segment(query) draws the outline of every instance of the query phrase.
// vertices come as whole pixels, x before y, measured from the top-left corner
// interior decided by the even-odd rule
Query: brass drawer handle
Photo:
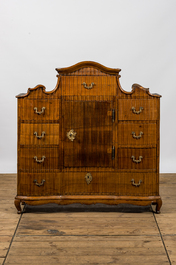
[[[38,183],[36,179],[33,181],[38,187],[39,187],[43,185],[44,185],[45,180],[43,179],[41,183]]]
[[[140,107],[139,110],[140,111],[136,111],[135,107],[132,107],[132,112],[135,114],[140,114],[142,112],[143,108],[144,107]]]
[[[142,136],[143,134],[142,130],[137,137],[135,134],[135,132],[132,132],[132,134],[133,138],[138,139],[140,139]]]
[[[36,106],[35,108],[34,106],[34,109],[35,113],[39,115],[43,114],[46,108],[44,107],[41,108],[41,111],[38,111]]]
[[[76,134],[77,134],[72,128],[68,133],[67,131],[67,136],[70,141],[72,141],[76,138]]]
[[[37,139],[38,138],[39,139],[44,138],[45,132],[44,130],[41,135],[42,136],[38,136],[36,131],[35,133],[34,131],[34,136],[35,134]]]
[[[43,155],[41,160],[38,160],[37,156],[34,156],[34,160],[38,163],[41,163],[45,161],[43,160],[47,157],[44,156]]]
[[[136,184],[133,178],[131,181],[133,186],[138,187],[141,185],[142,181],[143,180],[139,180],[138,184],[137,182]]]
[[[137,160],[136,161],[135,156],[131,156],[131,157],[133,161],[133,162],[138,163],[140,163],[142,161],[143,157],[144,156],[139,156],[139,159]]]
[[[88,89],[92,89],[95,84],[92,82],[90,86],[87,86],[87,85],[84,81],[82,85],[84,86],[84,88]]]

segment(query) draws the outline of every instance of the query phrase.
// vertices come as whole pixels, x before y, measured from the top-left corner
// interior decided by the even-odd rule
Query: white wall
[[[98,62],[108,67],[121,68],[121,84],[124,90],[130,91],[133,83],[138,83],[145,87],[149,87],[151,93],[158,93],[162,95],[161,102],[161,157],[160,166],[161,172],[176,172],[176,83],[175,79],[176,71],[176,0],[170,0],[54,0],[0,0],[0,126],[0,173],[16,173],[17,146],[17,102],[15,95],[27,91],[28,87],[33,87],[39,84],[45,85],[48,90],[52,90],[56,83],[55,67],[66,67],[84,60],[90,60]]]

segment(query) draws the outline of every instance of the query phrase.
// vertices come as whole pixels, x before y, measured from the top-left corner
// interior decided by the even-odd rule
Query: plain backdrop
[[[46,86],[47,91],[52,90],[56,84],[56,67],[67,67],[84,60],[96,61],[108,67],[122,68],[120,81],[123,89],[130,92],[132,84],[137,83],[150,89],[150,93],[157,93],[162,95],[161,101],[160,156],[160,171],[164,173],[171,172],[176,172],[176,55],[176,0],[170,0],[53,0],[0,0],[0,173],[15,173],[17,165],[17,102],[16,95],[39,84]]]

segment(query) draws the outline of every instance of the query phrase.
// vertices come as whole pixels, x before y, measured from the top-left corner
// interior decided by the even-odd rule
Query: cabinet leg
[[[15,206],[17,210],[17,213],[20,214],[21,214],[22,210],[21,208],[20,201],[19,199],[15,199],[14,202]]]
[[[159,214],[160,213],[160,209],[162,205],[162,200],[160,199],[159,198],[156,202],[156,213]]]

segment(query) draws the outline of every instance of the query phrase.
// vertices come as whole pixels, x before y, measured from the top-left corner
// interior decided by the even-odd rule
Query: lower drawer
[[[60,187],[61,173],[41,173],[43,174],[37,173],[26,173],[20,172],[18,175],[18,182],[17,195],[20,196],[20,195],[27,196],[36,196],[55,195],[60,195]]]
[[[131,196],[142,196],[157,195],[158,189],[157,178],[157,174],[153,173],[120,173],[102,172],[104,173],[96,172],[73,172],[71,173],[63,173],[61,180],[61,193],[64,195],[108,195]]]
[[[152,171],[156,171],[156,148],[119,148],[117,152],[118,162],[118,169],[128,171],[134,170],[136,171],[140,171],[145,170],[145,171],[149,170]]]
[[[20,170],[24,172],[27,171],[32,172],[36,171],[38,172],[45,171],[49,171],[58,170],[61,166],[61,161],[60,157],[61,157],[59,154],[60,150],[58,147],[54,148],[38,148],[33,147],[29,148],[21,148],[19,152],[19,166]]]

